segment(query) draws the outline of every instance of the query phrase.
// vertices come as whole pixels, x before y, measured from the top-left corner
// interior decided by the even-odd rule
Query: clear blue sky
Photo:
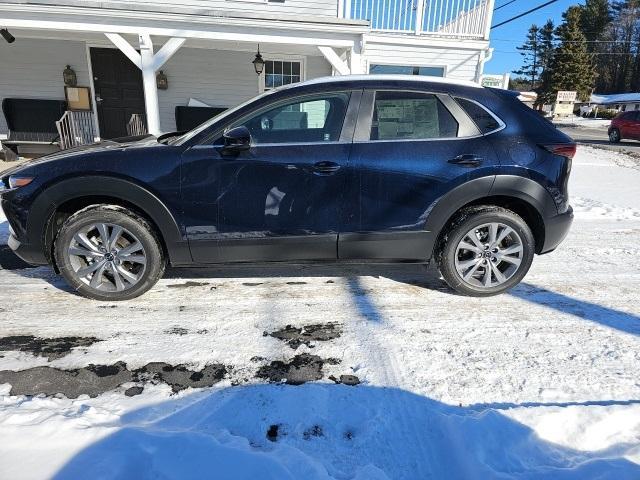
[[[493,29],[490,36],[491,46],[494,50],[493,58],[486,64],[484,72],[488,74],[500,74],[519,69],[522,63],[522,57],[516,48],[524,42],[527,31],[532,24],[543,25],[548,19],[552,19],[557,26],[562,20],[562,13],[571,5],[583,4],[583,1],[569,0],[560,0],[555,3],[503,26]],[[516,0],[516,1],[494,12],[492,26],[501,22],[546,2],[546,0]],[[506,3],[510,0],[495,0],[496,8]]]

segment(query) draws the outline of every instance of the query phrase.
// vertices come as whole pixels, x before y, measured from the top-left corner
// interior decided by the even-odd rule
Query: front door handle
[[[449,160],[448,163],[471,168],[480,166],[484,159],[480,157],[473,154],[463,154]]]
[[[318,162],[313,165],[313,170],[316,175],[330,175],[335,173],[342,167],[338,164],[333,162],[327,161],[321,161],[323,162]]]

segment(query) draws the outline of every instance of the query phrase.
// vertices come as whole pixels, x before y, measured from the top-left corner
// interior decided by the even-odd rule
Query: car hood
[[[124,141],[104,140],[98,143],[71,148],[33,159],[22,162],[18,165],[1,173],[3,178],[18,172],[27,170],[31,167],[36,167],[45,164],[73,159],[73,158],[88,155],[98,155],[108,153],[115,154],[126,150],[133,149],[153,147],[161,147],[166,145],[157,142],[156,137],[149,136],[144,138],[130,141]]]

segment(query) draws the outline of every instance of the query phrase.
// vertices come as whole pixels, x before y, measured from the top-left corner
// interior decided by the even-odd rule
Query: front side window
[[[486,134],[494,131],[500,128],[500,123],[495,117],[484,108],[478,104],[472,101],[460,98],[456,98],[457,102],[474,122],[482,134]]]
[[[271,107],[250,115],[239,121],[234,126],[244,125],[249,129],[254,144],[283,143],[304,143],[334,141],[339,140],[349,100],[350,94],[345,92],[340,92],[314,96],[282,103],[275,107]]]
[[[452,115],[438,99],[435,95],[416,92],[403,92],[385,91],[376,93],[370,137],[371,140],[429,139],[448,138],[458,137],[458,123]]]

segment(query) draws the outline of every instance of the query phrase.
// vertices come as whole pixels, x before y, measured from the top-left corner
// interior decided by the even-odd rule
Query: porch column
[[[107,38],[127,56],[142,72],[146,115],[148,132],[154,135],[161,135],[158,94],[156,80],[156,73],[177,51],[182,46],[186,39],[184,38],[172,38],[168,40],[158,52],[154,56],[152,40],[149,34],[139,34],[139,54],[120,34],[106,33]]]
[[[148,132],[155,136],[161,133],[158,95],[156,79],[156,72],[154,68],[153,59],[154,55],[152,42],[149,35],[139,35],[139,42],[141,62],[140,68],[142,72],[144,93],[146,114],[147,126]]]

